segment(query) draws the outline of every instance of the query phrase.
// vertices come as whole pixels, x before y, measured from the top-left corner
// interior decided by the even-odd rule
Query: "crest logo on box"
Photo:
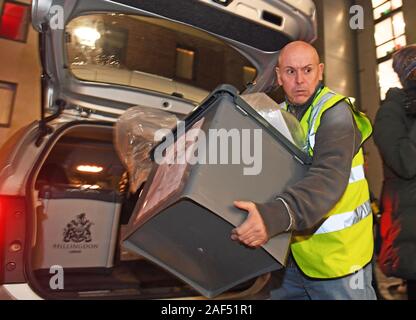
[[[92,227],[93,223],[87,219],[85,213],[82,213],[78,215],[68,224],[64,230],[63,235],[64,236],[63,241],[67,243],[70,242],[78,243],[85,242],[87,243],[92,241],[91,225]]]

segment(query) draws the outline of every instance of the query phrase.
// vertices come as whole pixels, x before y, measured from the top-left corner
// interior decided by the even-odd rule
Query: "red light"
[[[4,205],[4,199],[0,197],[0,284],[4,281],[3,276],[5,266],[4,255],[4,223],[4,214],[5,210]]]
[[[4,214],[3,214],[5,210],[4,205],[4,199],[0,197],[0,249],[1,247],[2,241],[4,233],[3,232],[4,222],[3,220]],[[1,254],[0,256],[0,261],[1,259]]]
[[[0,23],[0,36],[5,38],[17,41],[25,41],[28,27],[28,22],[29,6],[23,4],[19,4],[6,2],[4,5]]]
[[[26,200],[24,197],[0,195],[0,284],[9,283],[15,283],[24,282],[25,278],[23,270],[24,260],[24,246],[26,234],[25,232],[26,228],[25,210]]]

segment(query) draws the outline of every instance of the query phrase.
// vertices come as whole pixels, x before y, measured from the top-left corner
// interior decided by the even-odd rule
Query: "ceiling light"
[[[91,27],[78,27],[74,30],[74,34],[78,39],[79,43],[86,46],[95,47],[95,44],[97,40],[101,38],[101,34],[95,29]]]
[[[95,173],[99,173],[103,171],[103,167],[99,166],[91,165],[80,165],[76,168],[78,172]]]

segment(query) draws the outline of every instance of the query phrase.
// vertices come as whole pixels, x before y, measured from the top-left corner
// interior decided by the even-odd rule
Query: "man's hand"
[[[235,201],[234,206],[240,209],[247,211],[248,213],[247,219],[238,227],[232,230],[232,234],[231,236],[232,240],[237,240],[250,247],[256,248],[260,247],[265,244],[268,240],[268,236],[267,231],[262,218],[256,206],[253,202]]]

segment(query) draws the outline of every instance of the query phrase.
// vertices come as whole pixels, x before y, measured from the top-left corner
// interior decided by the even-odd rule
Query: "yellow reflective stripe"
[[[362,149],[361,147],[358,153],[357,153],[353,159],[352,163],[352,167],[357,167],[355,166],[363,165],[364,163],[364,158]]]
[[[309,135],[309,144],[312,149],[314,149],[315,143],[315,133],[313,133]]]
[[[295,260],[303,272],[310,277],[315,278],[328,278],[341,277],[352,273],[357,270],[356,266],[363,267],[372,259],[373,249],[373,231],[372,233],[373,220],[371,214],[351,228],[347,228],[337,232],[315,235],[301,239],[296,237],[297,242],[291,243],[291,250]],[[356,269],[352,270],[353,266]]]
[[[365,179],[365,175],[364,168],[362,165],[352,168],[351,171],[349,181],[349,183],[354,183]]]
[[[350,227],[356,224],[368,216],[371,212],[371,205],[370,201],[366,201],[366,202],[353,211],[334,215],[328,217],[322,224],[314,233],[314,235],[334,232],[342,230]]]
[[[318,117],[321,113],[321,111],[324,107],[326,103],[332,99],[335,95],[336,94],[330,91],[326,91],[321,97],[317,104],[312,107],[311,114],[309,115],[310,119],[311,119],[309,124],[307,124],[309,129],[307,133],[308,134],[309,144],[310,148],[313,149],[315,144],[315,139],[316,129],[315,129],[317,122]]]
[[[353,211],[361,204],[365,202],[370,199],[367,180],[362,180],[355,183],[348,184],[346,189],[342,197],[326,216],[327,217],[340,213]]]
[[[332,95],[328,94],[323,100],[324,100],[324,104],[322,107],[320,103],[319,102],[320,107],[318,108],[316,117],[313,119],[312,123],[313,131],[316,132],[320,124],[320,122],[322,115],[325,111],[339,103],[341,101],[345,100],[345,96],[344,96],[331,92]]]

